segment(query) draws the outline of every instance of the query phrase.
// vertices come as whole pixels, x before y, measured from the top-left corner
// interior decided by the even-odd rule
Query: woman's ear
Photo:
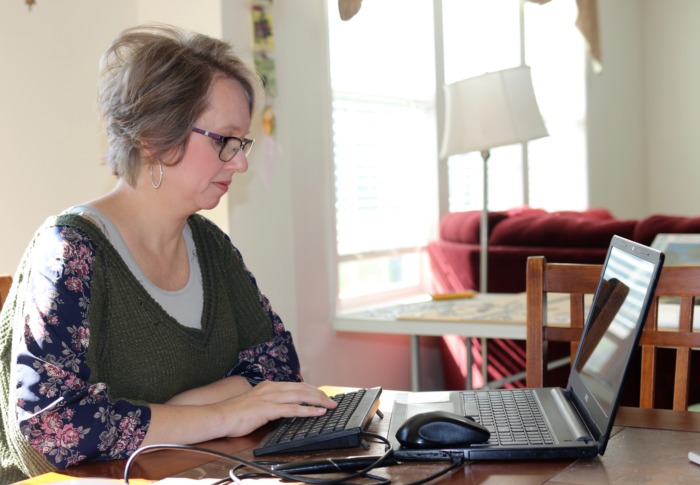
[[[139,148],[140,156],[141,160],[146,160],[144,161],[152,160],[156,160],[158,157],[155,150],[153,149],[149,146],[145,144]]]
[[[170,163],[170,161],[173,156],[173,154],[176,150],[165,152],[160,152],[146,145],[144,145],[140,150],[140,157],[142,161],[146,166],[153,162],[160,162],[165,164]]]
[[[185,144],[174,147],[165,151],[159,151],[146,145],[143,146],[140,151],[141,159],[145,165],[147,165],[152,162],[159,162],[167,166],[175,165],[180,162],[184,154],[184,151],[186,147],[186,141]]]

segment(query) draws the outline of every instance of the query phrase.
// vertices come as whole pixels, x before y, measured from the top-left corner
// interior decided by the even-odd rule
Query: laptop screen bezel
[[[569,375],[569,391],[572,400],[589,428],[594,438],[599,444],[599,453],[603,454],[609,437],[620,402],[621,392],[625,382],[631,359],[631,355],[626,362],[621,383],[613,400],[609,416],[588,388],[574,364]],[[613,236],[593,299],[594,303],[598,299],[604,275],[614,248],[650,263],[654,265],[642,307],[642,311],[637,322],[632,339],[633,343],[632,351],[637,347],[647,318],[664,258],[663,253],[653,249],[618,236]],[[591,312],[589,311],[581,341],[583,342],[588,332],[591,321]],[[578,361],[582,346],[580,345],[575,359]]]

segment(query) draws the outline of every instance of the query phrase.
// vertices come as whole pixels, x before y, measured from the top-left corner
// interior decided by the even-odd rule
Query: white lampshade
[[[485,151],[496,147],[525,142],[547,136],[548,134],[537,104],[532,83],[529,65],[485,74],[457,82],[446,86],[446,119],[444,136],[441,151],[441,157],[476,151]]]

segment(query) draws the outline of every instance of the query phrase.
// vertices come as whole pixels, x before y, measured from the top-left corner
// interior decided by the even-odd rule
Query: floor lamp
[[[483,163],[483,199],[480,228],[480,253],[479,290],[483,293],[488,292],[488,164],[491,149],[498,147],[534,140],[548,135],[538,108],[528,65],[489,73],[457,82],[446,86],[446,108],[445,129],[440,158],[446,158],[452,155],[480,151]],[[471,339],[466,338],[467,364],[466,387],[471,390],[472,345]],[[488,376],[486,339],[482,337],[482,372],[485,384]]]
[[[548,135],[536,101],[529,66],[519,67],[488,73],[451,84],[446,86],[446,109],[445,128],[441,154],[441,159],[452,155],[480,151],[483,162],[483,202],[480,229],[480,269],[479,290],[485,294],[488,289],[488,162],[492,148],[530,141]]]

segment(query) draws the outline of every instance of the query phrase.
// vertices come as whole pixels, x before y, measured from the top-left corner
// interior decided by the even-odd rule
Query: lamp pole
[[[488,292],[488,222],[488,161],[490,157],[490,150],[482,150],[481,154],[483,161],[483,200],[480,229],[480,269],[479,290],[482,294]]]

